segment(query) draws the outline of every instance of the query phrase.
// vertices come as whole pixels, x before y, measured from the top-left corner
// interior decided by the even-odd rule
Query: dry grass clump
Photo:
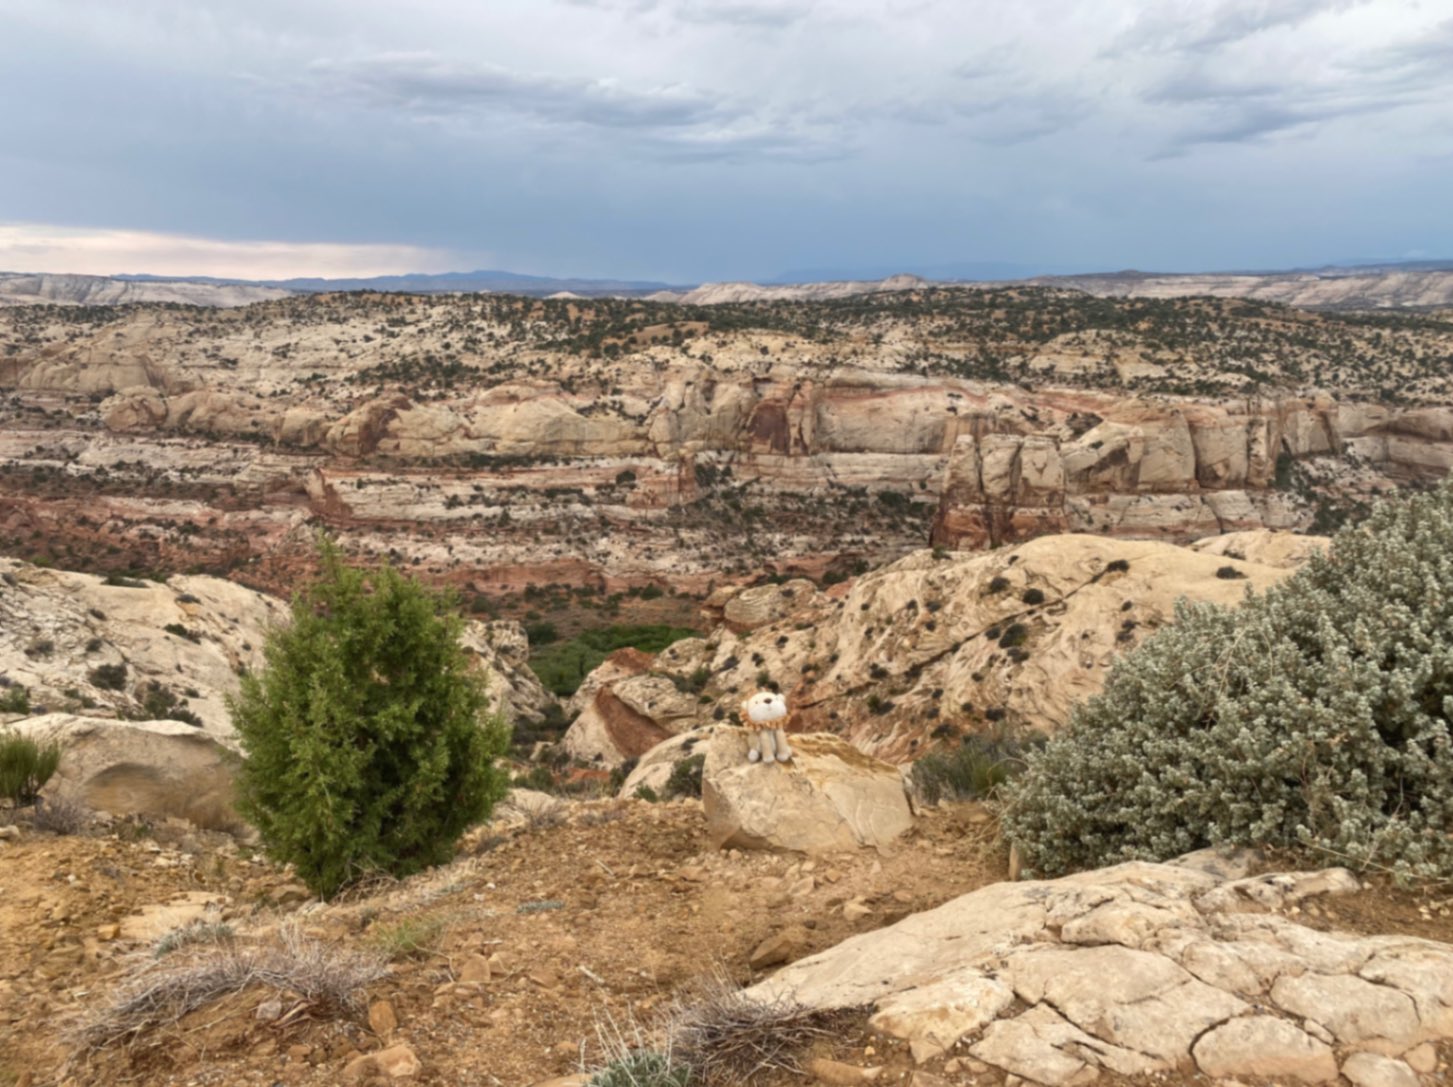
[[[31,824],[35,829],[61,836],[78,834],[92,823],[94,815],[87,805],[76,796],[66,793],[59,793],[40,800],[32,810],[30,817]]]
[[[796,1076],[804,1074],[798,1059],[813,1043],[831,1037],[832,1031],[822,1014],[783,999],[765,1003],[749,999],[729,977],[719,971],[703,978],[678,996],[668,1014],[669,1051],[677,1064],[690,1068],[694,1084],[740,1084],[760,1072],[774,1070]]]
[[[180,1021],[193,1011],[254,985],[294,993],[314,1009],[331,1014],[353,1014],[360,1009],[365,987],[386,975],[387,967],[378,956],[362,954],[305,937],[295,928],[283,928],[276,944],[263,946],[224,941],[208,945],[206,950],[181,962],[148,963],[120,988],[108,1005],[93,1012],[73,1028],[72,1040],[79,1056],[87,1056],[118,1043],[130,1043],[151,1029]]]

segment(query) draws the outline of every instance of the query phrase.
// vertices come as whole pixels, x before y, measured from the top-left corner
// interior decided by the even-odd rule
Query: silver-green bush
[[[1181,602],[1174,622],[1116,663],[1103,692],[1078,706],[1067,728],[1038,753],[1011,790],[1004,819],[1006,832],[1035,874],[1049,875],[1136,858],[1161,859],[1216,843],[1306,848],[1325,860],[1417,877],[1453,877],[1453,485],[1451,481],[1432,493],[1384,503],[1362,525],[1341,531],[1328,552],[1276,587],[1233,610]]]

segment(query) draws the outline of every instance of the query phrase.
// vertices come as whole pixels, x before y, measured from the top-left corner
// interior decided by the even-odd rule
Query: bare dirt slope
[[[423,945],[415,956],[396,956],[390,975],[369,989],[369,1000],[387,1000],[400,1026],[386,1040],[370,1032],[365,1016],[338,1019],[285,998],[281,1017],[259,1021],[256,1010],[277,996],[260,988],[107,1050],[67,1072],[71,1084],[333,1084],[356,1054],[405,1041],[424,1065],[418,1084],[525,1084],[578,1069],[582,1055],[598,1053],[597,1024],[604,1017],[646,1023],[679,989],[719,968],[740,984],[763,975],[749,966],[752,952],[771,936],[789,932],[794,959],[1001,877],[1002,863],[977,808],[933,814],[890,855],[848,854],[816,859],[711,852],[699,802],[609,801],[578,805],[527,825],[476,832],[454,865],[391,890],[326,907],[299,905],[300,890],[272,866],[248,860],[246,851],[184,826],[164,825],[149,834],[126,822],[109,836],[56,838],[34,832],[0,846],[5,888],[0,911],[0,1083],[58,1083],[68,1054],[62,1026],[102,1006],[121,978],[153,954],[153,941],[119,939],[113,926],[134,924],[142,907],[168,904],[185,895],[220,896],[209,918],[232,925],[240,939],[266,939],[285,920],[340,948],[399,952],[411,934]]]
[[[594,802],[475,833],[454,866],[325,907],[313,902],[281,872],[222,839],[176,823],[149,828],[123,822],[100,836],[56,838],[32,830],[0,845],[6,892],[0,904],[0,1083],[32,1085],[336,1084],[360,1055],[404,1044],[419,1062],[419,1085],[530,1084],[599,1060],[601,1024],[647,1028],[673,998],[716,969],[740,984],[770,976],[777,964],[752,969],[752,956],[770,937],[783,937],[782,961],[799,959],[1004,877],[1003,860],[984,812],[974,805],[931,812],[893,853],[802,858],[709,852],[699,803]],[[66,1040],[72,1027],[106,1005],[123,979],[155,960],[157,938],[190,914],[231,926],[238,945],[268,944],[288,924],[339,953],[380,951],[393,956],[388,975],[370,986],[357,1013],[340,1015],[297,995],[256,986],[78,1059]],[[1453,899],[1375,886],[1292,911],[1310,926],[1453,940]],[[845,1013],[803,1054],[887,1069],[888,1083],[915,1070],[906,1047],[867,1030],[865,1014]],[[1002,1073],[972,1071],[946,1056],[922,1068],[950,1083],[1002,1087]],[[162,966],[214,953],[212,945],[166,952]],[[1155,1083],[1208,1084],[1196,1073],[1174,1073]],[[802,1082],[768,1074],[762,1083]]]

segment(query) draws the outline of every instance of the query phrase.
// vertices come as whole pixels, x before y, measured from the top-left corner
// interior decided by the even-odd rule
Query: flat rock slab
[[[1360,936],[1307,929],[1277,912],[1305,899],[1355,890],[1357,883],[1345,870],[1235,878],[1236,866],[1134,863],[1049,881],[994,884],[787,966],[746,993],[765,1002],[787,1000],[817,1011],[872,1006],[871,1026],[908,1042],[916,1061],[927,1061],[957,1047],[999,1071],[1045,1087],[1076,1087],[1109,1072],[1125,1075],[1196,1069],[1210,1077],[1331,1084],[1341,1076],[1360,1087],[1414,1087],[1433,1043],[1453,1038],[1453,946],[1409,937]]]

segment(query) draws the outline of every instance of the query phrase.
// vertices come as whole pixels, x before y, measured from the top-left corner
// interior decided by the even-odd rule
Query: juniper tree
[[[1103,691],[1076,708],[1066,729],[1051,739],[1011,790],[1004,826],[1035,872],[1048,875],[1135,858],[1163,858],[1220,843],[1304,847],[1323,860],[1392,870],[1406,876],[1453,877],[1453,485],[1451,480],[1435,492],[1382,503],[1364,524],[1340,531],[1328,550],[1279,585],[1233,609],[1180,602],[1175,621],[1116,663]]]
[[[333,544],[320,543],[321,578],[293,600],[291,623],[271,632],[265,647],[265,669],[243,678],[240,692],[228,705],[247,758],[238,775],[238,804],[274,857],[293,864],[308,887],[325,896],[374,871],[402,876],[448,860],[463,830],[484,818],[506,789],[507,777],[492,761],[508,747],[508,725],[488,708],[483,678],[458,641],[463,625],[448,598],[387,567],[367,573],[348,567]]]

